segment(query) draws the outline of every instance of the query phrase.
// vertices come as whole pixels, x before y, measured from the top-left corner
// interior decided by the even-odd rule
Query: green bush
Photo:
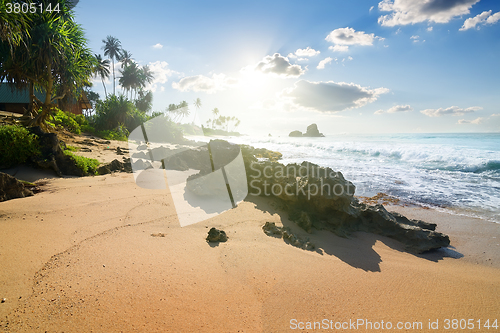
[[[93,174],[93,175],[97,174],[97,169],[100,163],[96,159],[88,158],[83,156],[75,155],[70,151],[65,149],[64,153],[69,156],[71,156],[76,163],[77,167],[81,169],[84,173],[85,174]]]
[[[96,135],[104,139],[109,140],[127,141],[128,139],[128,135],[125,135],[123,132],[115,130],[104,130],[96,132]]]
[[[88,125],[85,125],[81,126],[81,131],[87,133],[93,133],[95,132],[95,128],[93,126],[86,124]]]
[[[53,125],[64,128],[73,133],[77,134],[81,134],[82,127],[88,126],[88,122],[83,115],[77,115],[67,112],[62,111],[56,108],[56,112],[53,116],[53,122],[50,122],[50,125]]]
[[[39,146],[36,135],[32,134],[24,127],[13,125],[0,126],[0,168],[7,168],[19,164],[25,163],[30,156],[39,155]]]

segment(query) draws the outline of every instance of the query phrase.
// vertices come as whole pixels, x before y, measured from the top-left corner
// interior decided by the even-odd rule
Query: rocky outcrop
[[[321,133],[319,131],[316,124],[313,123],[307,127],[307,129],[305,133],[301,133],[303,132],[297,130],[290,132],[289,137],[323,137],[325,136]]]
[[[33,196],[33,192],[26,188],[25,188],[24,184],[12,176],[4,173],[0,172],[0,202],[17,198],[23,198],[29,196]]]
[[[304,137],[323,137],[325,136],[321,133],[319,131],[316,124],[313,123],[307,127],[307,129],[306,133],[303,134]]]
[[[314,229],[329,230],[340,236],[345,237],[356,231],[365,231],[393,238],[403,243],[407,251],[414,253],[420,253],[450,245],[448,236],[435,231],[436,225],[417,220],[411,220],[397,213],[390,213],[381,205],[371,206],[360,202],[354,196],[355,186],[339,172],[307,162],[286,165],[276,162],[259,160],[242,149],[246,168],[249,194],[276,198],[282,203],[282,207],[288,212],[289,218],[306,231],[311,233]]]

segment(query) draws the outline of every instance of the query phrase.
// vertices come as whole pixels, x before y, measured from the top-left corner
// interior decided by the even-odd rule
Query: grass
[[[86,174],[96,175],[97,173],[97,169],[99,165],[100,164],[98,160],[73,154],[71,151],[65,149],[64,154],[71,156],[76,163],[77,167],[79,168]]]

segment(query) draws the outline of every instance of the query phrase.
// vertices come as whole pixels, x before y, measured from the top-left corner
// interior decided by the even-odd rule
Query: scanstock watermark
[[[264,165],[262,169],[251,163],[248,178],[246,171],[242,153],[238,145],[231,145],[230,150],[214,142],[202,144],[197,143],[190,147],[184,145],[172,144],[174,137],[168,129],[172,127],[166,116],[157,116],[133,130],[128,137],[129,150],[134,178],[137,185],[143,188],[155,190],[169,190],[173,200],[177,216],[181,226],[191,225],[213,217],[235,207],[249,195],[298,196],[302,195],[310,200],[318,195],[353,195],[354,187],[347,186],[342,174],[310,164],[289,166],[278,165],[273,168]],[[302,186],[298,180],[290,183],[279,181],[290,178],[294,180],[306,177],[319,178],[319,183],[312,183]],[[196,136],[204,136],[201,127],[192,126]],[[328,182],[323,179],[337,179],[341,182]]]

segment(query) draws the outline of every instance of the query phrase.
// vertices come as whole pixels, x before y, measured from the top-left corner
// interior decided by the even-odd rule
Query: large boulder
[[[357,231],[364,231],[390,237],[403,243],[408,252],[419,253],[450,245],[450,241],[448,236],[435,231],[436,225],[417,220],[411,220],[397,213],[390,213],[381,205],[373,206],[361,203],[354,196],[355,186],[343,177],[342,173],[307,162],[285,165],[277,162],[261,161],[248,153],[252,149],[242,149],[247,173],[249,194],[275,198],[288,213],[290,219],[307,232],[311,232],[315,229],[328,230],[344,238]]]
[[[12,176],[4,173],[0,172],[0,202],[17,198],[23,198],[29,196],[33,196],[33,192],[25,188],[24,184]]]
[[[289,137],[301,137],[303,136],[301,131],[296,130],[294,131],[293,131],[289,133]]]

